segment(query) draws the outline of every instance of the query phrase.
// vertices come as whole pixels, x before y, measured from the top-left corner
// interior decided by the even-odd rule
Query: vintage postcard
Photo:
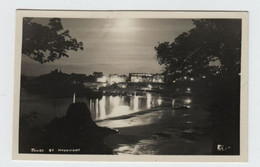
[[[89,161],[143,161],[216,162],[247,162],[247,145],[248,109],[247,105],[248,17],[248,12],[190,12],[158,11],[57,11],[17,10],[16,25],[15,72],[13,140],[13,160],[56,160]]]

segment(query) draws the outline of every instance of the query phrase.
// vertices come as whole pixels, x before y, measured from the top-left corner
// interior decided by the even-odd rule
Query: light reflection
[[[190,99],[185,99],[184,102],[185,104],[189,104],[193,101]]]
[[[91,98],[90,101],[90,110],[92,114],[91,113],[92,119],[96,119],[96,114],[94,106],[94,102]]]
[[[110,103],[113,104],[111,105],[115,107],[119,105],[120,103],[120,97],[118,96],[114,96],[116,97],[112,97]]]
[[[119,144],[118,146],[119,147],[113,150],[119,155],[122,154],[133,154],[134,150],[134,145]]]
[[[152,98],[151,94],[149,93],[147,93],[147,108],[150,109],[151,108]]]
[[[174,108],[175,103],[175,99],[173,99],[172,102],[172,108]]]
[[[133,109],[134,111],[138,111],[139,108],[138,103],[139,99],[138,101],[139,97],[138,96],[134,96],[133,99]]]
[[[99,102],[97,98],[94,102],[95,109],[96,111],[96,115],[95,116],[97,120],[99,116],[99,108],[98,104]]]
[[[103,96],[101,100],[100,99],[99,104],[100,114],[99,119],[104,119],[106,114],[105,108],[106,96]]]
[[[138,143],[134,144],[129,144],[131,145],[125,144],[119,144],[117,148],[113,150],[119,155],[122,154],[141,155],[153,155],[157,152],[155,150],[151,149],[143,149],[146,148],[150,148],[155,145],[156,141],[151,139],[146,139],[148,140],[139,140]]]
[[[93,119],[96,120],[102,120],[108,118],[126,115],[132,113],[137,112],[155,107],[160,106],[164,103],[163,99],[159,96],[155,95],[153,95],[150,93],[146,93],[146,95],[144,96],[139,96],[135,95],[130,97],[128,96],[104,96],[100,99],[90,99],[89,102],[89,108]],[[173,104],[174,106],[174,101]]]
[[[93,110],[92,105],[92,99],[90,99],[89,106],[89,110],[92,111]]]
[[[112,111],[110,115],[109,113],[109,117],[119,116],[122,115],[126,115],[130,113],[130,107],[128,106],[117,106],[119,107],[115,107]]]
[[[162,99],[160,97],[157,101],[158,105],[160,106],[162,103]]]
[[[191,88],[186,88],[186,93],[191,93]]]
[[[149,84],[148,87],[150,89],[152,89],[152,85]]]
[[[111,128],[116,128],[129,127],[145,125],[149,125],[155,123],[156,121],[157,123],[161,116],[162,119],[163,112],[159,112],[155,113],[152,113],[141,115],[137,117],[133,117],[128,119],[120,119],[105,121],[97,122],[98,126],[105,126]]]

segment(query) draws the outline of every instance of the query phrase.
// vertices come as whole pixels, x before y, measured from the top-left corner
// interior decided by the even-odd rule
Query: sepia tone
[[[46,154],[54,156],[71,154],[116,157],[118,161],[123,154],[132,157],[138,156],[137,160],[142,160],[143,155],[151,156],[149,160],[159,160],[162,155],[171,157],[180,156],[214,156],[224,160],[229,157],[246,157],[245,129],[247,125],[247,112],[240,101],[247,96],[241,86],[246,80],[245,60],[242,55],[246,53],[244,40],[247,35],[245,29],[246,24],[243,13],[237,16],[233,13],[228,17],[221,17],[217,14],[194,18],[184,12],[179,14],[187,17],[165,17],[164,12],[158,12],[163,17],[146,17],[138,17],[129,11],[127,17],[100,17],[96,18],[91,15],[85,18],[65,17],[59,17],[55,14],[51,17],[28,15],[20,17],[21,27],[20,36],[22,48],[17,51],[21,65],[17,76],[21,82],[18,86],[19,97],[17,110],[17,131],[14,130],[17,155],[39,155]],[[86,160],[91,160],[88,156]]]

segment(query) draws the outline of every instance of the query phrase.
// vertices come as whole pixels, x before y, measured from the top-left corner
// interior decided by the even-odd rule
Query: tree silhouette
[[[78,49],[83,50],[83,43],[78,41],[70,36],[69,30],[64,30],[60,18],[54,18],[50,19],[48,25],[43,25],[38,23],[32,22],[33,18],[23,18],[23,26],[22,49],[22,54],[23,54],[40,63],[53,62],[53,61],[62,57],[69,57],[67,51],[70,50],[77,51]]]
[[[241,19],[201,19],[199,20],[192,20],[195,27],[188,32],[185,32],[178,36],[172,43],[168,42],[159,43],[155,48],[156,52],[157,52],[156,57],[160,65],[164,66],[165,73],[166,73],[170,81],[183,75],[204,75],[210,73],[210,67],[209,63],[212,61],[219,61],[220,65],[221,75],[228,76],[237,76],[240,71],[241,43]]]

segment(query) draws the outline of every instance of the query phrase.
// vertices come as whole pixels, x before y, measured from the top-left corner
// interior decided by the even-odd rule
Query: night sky
[[[162,73],[162,68],[155,58],[156,53],[154,47],[158,45],[158,42],[170,41],[171,43],[180,34],[189,30],[194,27],[190,19],[62,19],[62,23],[65,30],[69,30],[71,36],[75,38],[79,41],[83,42],[84,46],[84,50],[75,52],[72,51],[68,52],[70,56],[69,58],[65,58],[65,57],[50,63],[40,64],[24,55],[22,55],[22,74],[30,76],[36,76],[48,73],[56,68],[61,70],[66,73],[79,73],[89,75],[95,71],[102,72],[106,75],[117,73],[127,75],[134,72],[155,73]],[[43,18],[37,18],[32,21],[43,24],[47,23],[49,19]]]

